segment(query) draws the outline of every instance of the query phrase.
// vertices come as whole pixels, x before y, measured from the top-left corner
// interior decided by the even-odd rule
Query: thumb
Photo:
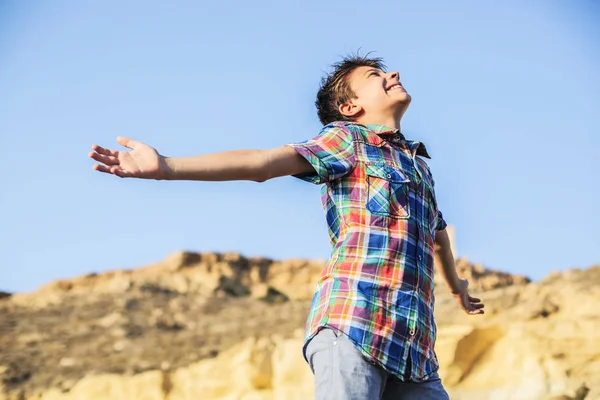
[[[117,137],[117,142],[123,146],[131,149],[135,149],[141,145],[141,143],[136,141],[135,140],[120,136]]]

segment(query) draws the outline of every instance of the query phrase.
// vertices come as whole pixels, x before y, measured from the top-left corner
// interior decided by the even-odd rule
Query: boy
[[[398,72],[386,72],[381,59],[351,56],[334,65],[334,71],[322,80],[316,103],[319,117],[324,127],[318,136],[306,141],[269,150],[233,151],[186,158],[165,158],[148,145],[121,137],[116,140],[133,151],[127,152],[108,150],[94,144],[90,157],[102,163],[94,165],[94,169],[121,177],[215,181],[246,180],[261,182],[277,177],[291,175],[322,186],[322,197],[333,251],[317,285],[307,322],[303,353],[314,374],[316,399],[351,400],[376,399],[449,399],[437,373],[438,364],[434,349],[435,336],[433,281],[434,250],[439,256],[442,275],[461,308],[469,314],[483,314],[483,303],[468,295],[468,282],[458,278],[442,213],[438,209],[434,191],[434,181],[424,158],[429,158],[426,148],[420,142],[406,140],[400,132],[400,121],[412,99],[400,83]]]

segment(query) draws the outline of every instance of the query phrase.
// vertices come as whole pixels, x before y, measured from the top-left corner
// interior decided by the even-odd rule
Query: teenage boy
[[[468,294],[468,282],[457,275],[444,219],[436,200],[432,175],[424,159],[430,158],[423,143],[406,139],[400,131],[400,122],[411,101],[396,72],[387,72],[380,58],[350,56],[335,64],[332,72],[322,79],[316,102],[319,118],[324,127],[315,138],[273,149],[232,151],[185,158],[167,158],[146,144],[119,136],[116,141],[132,151],[108,150],[94,144],[90,157],[99,162],[93,169],[118,176],[163,180],[189,180],[212,181],[247,180],[262,182],[272,178],[290,175],[322,186],[322,195],[332,252],[317,284],[307,322],[303,354],[315,376],[315,395],[317,400],[410,399],[449,399],[437,373],[439,366],[434,349],[435,337],[433,280],[435,252],[440,258],[439,270],[460,307],[468,314],[483,314],[483,303]]]

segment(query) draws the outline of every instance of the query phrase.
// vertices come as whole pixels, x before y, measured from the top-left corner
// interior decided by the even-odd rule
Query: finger
[[[131,173],[120,168],[121,167],[115,166],[109,167],[104,165],[96,164],[93,167],[93,169],[102,172],[111,174],[116,175],[123,178],[128,177],[133,177],[135,176]]]
[[[111,173],[118,176],[122,178],[133,177],[134,175],[130,172],[126,171],[121,168],[114,166],[110,168],[110,171]]]
[[[93,169],[102,172],[107,173],[111,173],[110,168],[104,165],[96,164],[94,166],[93,164]]]
[[[89,152],[89,157],[95,160],[103,163],[109,166],[118,165],[120,163],[118,158],[111,156],[104,155],[99,153]]]
[[[479,310],[472,308],[468,308],[464,310],[466,311],[465,312],[470,315],[479,314],[483,314],[483,310]]]
[[[119,136],[117,138],[117,142],[123,146],[131,149],[135,149],[141,145],[141,143],[131,139],[125,137]]]
[[[480,309],[484,308],[484,304],[472,304],[471,307],[473,309]]]
[[[106,149],[98,145],[94,145],[96,144],[92,145],[92,149],[98,153],[102,154],[107,156],[118,157],[118,151]]]
[[[479,303],[481,300],[478,298],[476,298],[469,296],[469,301],[475,303]]]

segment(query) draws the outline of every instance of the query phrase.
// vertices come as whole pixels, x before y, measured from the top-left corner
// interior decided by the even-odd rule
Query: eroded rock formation
[[[262,258],[246,258],[238,254],[201,254],[180,251],[160,263],[129,271],[115,271],[53,282],[32,293],[0,296],[0,399],[73,400],[77,399],[150,400],[206,399],[287,400],[312,398],[312,375],[301,354],[302,332],[314,286],[324,262],[301,260],[275,261]],[[526,278],[489,270],[480,265],[457,260],[459,275],[469,278],[474,295],[486,302],[486,315],[468,316],[462,313],[441,282],[436,281],[437,354],[441,364],[440,374],[453,399],[600,399],[600,289],[600,266],[551,274],[540,282],[531,282]]]

